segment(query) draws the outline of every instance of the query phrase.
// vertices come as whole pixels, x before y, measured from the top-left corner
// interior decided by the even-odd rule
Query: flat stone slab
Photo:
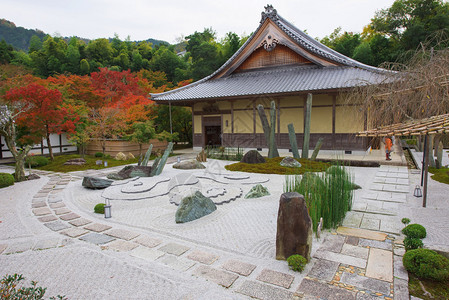
[[[140,258],[145,260],[154,261],[165,254],[166,253],[155,249],[151,249],[144,247],[137,247],[130,252],[130,255],[135,257]]]
[[[62,220],[67,221],[73,220],[81,217],[77,214],[72,212],[72,213],[67,214],[63,215],[62,214],[59,218]]]
[[[242,262],[237,260],[229,260],[222,265],[222,269],[223,268],[229,271],[245,276],[249,276],[253,271],[256,267],[256,266],[251,264]]]
[[[85,235],[84,235],[78,239],[84,241],[98,245],[105,244],[114,240],[115,238],[103,234],[95,233],[89,233]]]
[[[359,238],[357,237],[351,236],[347,236],[346,239],[346,243],[352,245],[357,246],[359,242]]]
[[[405,280],[408,282],[409,276],[408,278],[408,273],[404,266],[403,265],[402,257],[400,256],[394,255],[394,260],[393,258],[394,264],[394,276],[396,281],[396,277],[397,278]]]
[[[58,231],[69,228],[70,226],[65,223],[58,220],[58,221],[44,223],[45,226],[54,231]]]
[[[184,253],[190,249],[189,247],[182,245],[174,243],[170,243],[163,246],[158,249],[158,250],[171,254],[178,256],[182,255]]]
[[[104,233],[104,234],[117,238],[122,239],[128,241],[133,239],[140,235],[139,234],[134,232],[122,229],[111,229]]]
[[[59,219],[53,215],[46,215],[41,217],[40,217],[37,219],[41,222],[49,222],[54,221]]]
[[[62,202],[58,202],[56,203],[50,203],[50,208],[55,209],[65,207],[65,204]]]
[[[346,214],[346,216],[343,221],[343,226],[355,227],[359,227],[364,214],[362,212],[352,211],[348,211]]]
[[[0,254],[9,246],[7,244],[0,244]]]
[[[54,238],[52,239],[44,239],[37,241],[33,248],[33,250],[41,250],[53,248],[57,247],[59,243],[59,239],[54,239]]]
[[[151,248],[155,247],[161,244],[162,243],[162,239],[152,238],[145,235],[142,235],[138,237],[133,241],[143,246]]]
[[[320,259],[324,259],[353,266],[361,268],[365,268],[366,266],[366,262],[368,262],[364,259],[354,257],[342,254],[332,252],[328,251],[322,251],[318,250],[314,255],[314,257]]]
[[[70,237],[75,238],[87,233],[89,233],[89,231],[81,228],[73,227],[75,228],[70,228],[60,232],[61,233]]]
[[[390,282],[394,281],[393,280],[393,255],[391,251],[380,249],[374,248],[370,248],[370,249],[365,276],[369,277]]]
[[[207,266],[202,266],[203,265],[200,266],[194,270],[193,274],[201,277],[206,278],[206,279],[228,288],[233,284],[238,277],[239,276],[225,271],[219,270],[217,270],[211,267]]]
[[[319,249],[333,252],[340,253],[343,245],[345,242],[345,236],[339,235],[329,235],[327,236],[326,236],[323,242],[321,247]]]
[[[69,224],[70,224],[77,227],[83,226],[87,224],[91,223],[93,222],[87,219],[81,218],[77,218],[79,219],[75,219],[69,222]]]
[[[363,218],[361,224],[360,223],[360,228],[364,229],[373,230],[379,230],[380,228],[380,221],[379,219]]]
[[[24,252],[30,250],[33,246],[34,243],[30,242],[32,241],[29,241],[25,242],[15,243],[8,245],[7,249],[3,251],[3,254],[7,254],[18,253]]]
[[[138,244],[131,242],[120,240],[115,240],[105,245],[105,248],[108,249],[120,252],[127,252],[132,250],[138,247]]]
[[[347,290],[342,288],[335,287],[335,286],[308,279],[303,279],[303,280],[297,290],[297,293],[302,294],[306,296],[312,296],[316,298],[322,299],[333,300],[356,300],[356,293]]]
[[[41,216],[51,214],[51,210],[47,207],[42,207],[40,208],[36,208],[32,209],[33,214],[37,216]]]
[[[361,238],[359,241],[359,244],[360,246],[377,248],[387,250],[392,250],[392,244],[391,240],[386,239],[385,241],[378,241],[366,239]]]
[[[387,234],[364,229],[352,228],[341,226],[337,228],[337,233],[339,234],[353,236],[361,238],[371,239],[374,240],[383,241],[387,238]]]
[[[317,278],[322,280],[329,281],[333,280],[334,276],[338,270],[339,264],[338,262],[331,261],[323,259],[319,259],[321,260],[316,260],[312,268],[308,274],[308,276]]]
[[[354,246],[349,244],[344,244],[342,249],[341,254],[343,254],[360,258],[365,259],[369,258],[368,257],[369,249],[367,248],[362,247],[358,246]]]
[[[343,273],[340,279],[340,282],[360,288],[365,290],[369,290],[373,292],[379,292],[385,295],[390,295],[390,283],[380,280],[364,276],[358,275],[354,273],[343,272]]]
[[[84,227],[85,229],[96,232],[102,232],[111,228],[113,227],[106,225],[98,223],[94,223]]]
[[[194,251],[187,256],[187,258],[204,264],[210,265],[216,261],[219,257],[219,256],[209,253],[197,250],[195,251]]]
[[[294,276],[284,273],[283,273],[268,269],[264,269],[257,277],[256,279],[260,281],[261,281],[282,287],[288,289],[293,281],[294,280]]]
[[[57,209],[54,211],[56,215],[60,215],[69,213],[72,211],[66,208],[60,208],[58,209]]]
[[[242,294],[250,297],[264,300],[283,299],[294,299],[294,294],[291,292],[284,289],[279,288],[271,286],[257,282],[246,280],[236,291]]]
[[[413,299],[409,297],[408,280],[406,280],[395,278],[394,281],[394,299],[397,300],[406,300]],[[416,298],[414,299],[419,299],[417,298]]]
[[[32,208],[38,208],[45,207],[47,206],[46,202],[42,201],[40,202],[33,202],[32,204]]]
[[[196,264],[194,262],[190,260],[180,258],[170,255],[165,255],[158,259],[158,262],[160,262],[169,267],[175,270],[182,271],[186,271]]]

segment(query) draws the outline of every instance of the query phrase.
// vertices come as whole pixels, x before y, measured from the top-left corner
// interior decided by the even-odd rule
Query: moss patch
[[[424,299],[449,299],[449,282],[438,282],[429,280],[419,280],[416,276],[409,272],[409,291],[410,295]],[[419,283],[420,281],[424,287],[426,291],[430,293],[434,297],[432,298],[425,294]]]
[[[332,165],[329,163],[308,160],[306,159],[301,159],[297,160],[303,165],[299,168],[288,167],[284,167],[279,164],[282,161],[283,157],[278,157],[276,158],[267,158],[265,163],[254,164],[240,163],[241,162],[228,165],[225,168],[230,171],[237,171],[253,173],[272,174],[288,175],[299,174],[303,174],[306,172],[321,172],[325,170]]]
[[[433,174],[431,177],[434,180],[442,183],[449,184],[449,168],[443,168],[439,169],[433,168],[429,168],[429,172]]]

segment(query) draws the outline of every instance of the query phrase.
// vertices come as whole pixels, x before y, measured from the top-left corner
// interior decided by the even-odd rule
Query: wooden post
[[[426,147],[425,146],[424,165],[424,177],[423,196],[423,207],[426,207],[427,199],[427,194],[428,176],[428,172],[429,156],[428,154],[430,150],[429,144],[428,142],[426,143],[425,141]],[[427,142],[428,137],[426,134],[426,140]]]
[[[427,134],[424,139],[423,157],[422,166],[421,182],[421,186],[425,185],[424,184],[424,180],[425,166],[426,156],[428,156],[427,153],[427,143],[428,145],[427,138]]]

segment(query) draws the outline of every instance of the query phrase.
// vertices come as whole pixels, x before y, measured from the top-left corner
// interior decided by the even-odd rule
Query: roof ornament
[[[279,43],[280,42],[276,39],[271,37],[271,35],[268,35],[268,36],[261,44],[267,52],[271,52]]]
[[[273,8],[273,6],[269,4],[263,8],[265,8],[265,11],[261,13],[262,17],[260,23],[262,23],[268,18],[269,18],[274,21],[277,21],[279,18],[277,14],[277,10]]]

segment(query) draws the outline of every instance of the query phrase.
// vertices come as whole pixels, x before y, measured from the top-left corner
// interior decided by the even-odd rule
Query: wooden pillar
[[[194,118],[195,114],[194,105],[192,105],[192,147],[194,146],[195,134],[195,129],[194,131],[195,125]]]
[[[62,137],[60,133],[59,135],[59,141],[60,151],[61,155],[63,151],[62,141]]]
[[[430,146],[429,148],[430,144],[428,141],[428,135],[426,135],[426,137],[427,143],[425,143],[426,145],[424,152],[424,173],[423,200],[423,207],[426,207],[427,199],[427,193],[428,177],[428,173],[429,155],[429,151],[431,151]]]
[[[335,134],[336,132],[336,103],[337,95],[335,94],[333,95],[332,106],[332,148],[335,148],[336,138]]]
[[[279,148],[280,146],[280,136],[281,138],[280,133],[280,99],[278,99],[276,100],[277,104],[276,103],[277,107],[277,144]]]
[[[255,148],[257,147],[257,143],[256,126],[256,99],[254,99],[252,100],[253,112],[253,145],[251,145]]]
[[[231,101],[231,134],[234,134],[234,101]]]

